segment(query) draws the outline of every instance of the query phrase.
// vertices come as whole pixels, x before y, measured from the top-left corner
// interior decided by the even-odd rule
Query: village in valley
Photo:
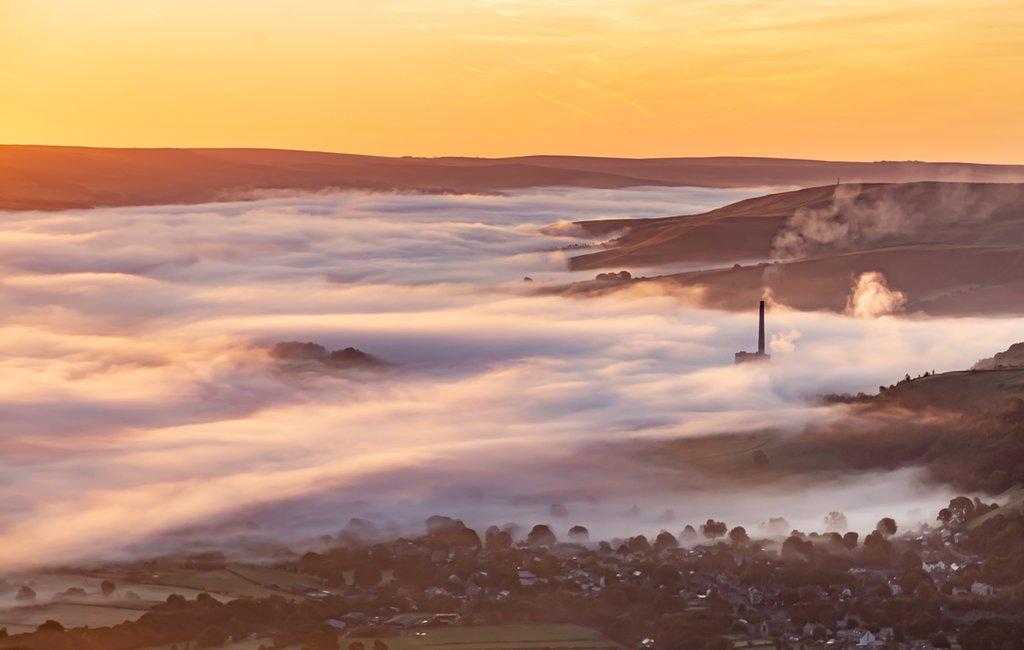
[[[483,535],[450,517],[429,517],[424,535],[386,539],[373,522],[354,517],[337,536],[324,536],[302,555],[279,547],[261,564],[238,562],[216,551],[85,569],[64,569],[8,580],[3,586],[15,603],[1,614],[0,648],[194,648],[199,647],[373,650],[416,648],[561,648],[607,650],[615,648],[1002,648],[1022,634],[1024,520],[1020,495],[1011,491],[1002,507],[958,496],[928,524],[901,531],[893,519],[884,517],[866,537],[847,530],[846,517],[837,511],[824,516],[821,532],[791,530],[783,518],[767,520],[754,532],[713,520],[672,533],[595,542],[581,525],[562,531],[550,525],[489,527]],[[125,611],[135,611],[126,622],[114,623]]]
[[[1024,650],[1024,0],[40,0],[0,0],[0,637],[2,650]]]

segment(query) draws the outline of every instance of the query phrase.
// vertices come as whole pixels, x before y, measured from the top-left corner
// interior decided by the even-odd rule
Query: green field
[[[66,627],[77,627],[81,626],[100,627],[111,626],[125,621],[138,619],[147,611],[148,607],[128,608],[98,604],[58,603],[51,603],[42,605],[17,608],[0,612],[0,626],[7,626],[9,632],[19,631],[31,631],[47,620],[56,620]]]
[[[622,646],[606,639],[593,629],[571,625],[521,625],[464,626],[431,628],[417,628],[404,631],[400,636],[382,638],[390,650],[622,650]],[[257,650],[261,644],[272,645],[271,638],[235,642],[222,647],[228,650]],[[352,644],[361,642],[366,650],[371,650],[376,639],[364,638],[340,638],[339,642],[342,650],[346,650]],[[147,650],[169,650],[170,646],[161,646]],[[283,650],[299,650],[297,646]]]
[[[218,650],[258,650],[261,646],[266,647],[273,647],[273,638],[257,638],[259,639],[246,640],[234,642],[230,642],[225,645],[219,647]],[[147,648],[144,650],[170,650],[176,646],[180,650],[185,644],[169,644]],[[283,648],[278,650],[298,650],[298,646],[294,648]]]
[[[189,598],[195,598],[201,591],[152,584],[130,583],[119,581],[117,576],[111,576],[116,585],[114,593],[108,598],[98,594],[103,576],[71,574],[39,574],[18,576],[12,579],[13,584],[29,584],[37,593],[36,602],[29,604],[15,601],[12,593],[0,601],[0,627],[7,627],[10,634],[30,632],[47,620],[56,620],[66,627],[86,626],[95,627],[110,626],[129,620],[136,620],[153,605],[164,601],[171,593],[180,593]],[[71,587],[83,588],[88,594],[85,598],[65,598],[58,593]],[[128,592],[136,594],[139,599],[126,599]]]
[[[465,626],[430,628],[416,628],[404,631],[399,636],[382,639],[390,650],[506,650],[621,650],[622,646],[607,639],[593,629],[571,625],[524,625]],[[375,639],[342,638],[340,647],[344,650],[352,643],[362,642],[367,650],[371,649]]]
[[[277,586],[288,589],[306,589],[319,588],[323,585],[321,580],[313,576],[262,566],[233,564],[228,566],[228,570],[249,581],[267,587]]]
[[[6,626],[11,634],[33,631],[39,624],[52,619],[69,628],[78,626],[101,627],[137,619],[151,607],[175,593],[193,599],[205,591],[218,600],[225,601],[244,596],[259,597],[279,595],[292,599],[302,598],[283,590],[290,589],[303,590],[320,586],[315,577],[260,566],[230,565],[227,569],[206,571],[168,567],[146,577],[140,582],[126,582],[119,574],[32,574],[9,576],[11,583],[30,585],[37,593],[36,603],[26,604],[15,600],[13,591],[0,599],[0,627]],[[116,585],[115,592],[109,597],[100,596],[100,584],[105,579],[111,579]],[[88,596],[71,599],[58,594],[70,587],[85,589]],[[128,592],[133,592],[139,598],[127,599]]]
[[[289,598],[298,598],[283,590],[266,586],[242,574],[229,569],[209,570],[176,569],[160,573],[151,579],[152,583],[165,587],[189,589],[199,591],[205,591],[223,600],[239,597],[253,597],[258,598],[279,595]],[[284,576],[276,576],[280,579]]]

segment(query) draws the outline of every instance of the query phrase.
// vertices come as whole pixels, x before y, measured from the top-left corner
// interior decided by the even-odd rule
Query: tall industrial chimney
[[[751,362],[765,362],[770,360],[770,355],[766,354],[765,349],[765,303],[762,299],[759,304],[759,319],[758,342],[757,352],[751,352],[741,351],[734,354],[736,364]]]
[[[765,301],[761,300],[759,304],[759,324],[758,347],[758,355],[765,355]]]

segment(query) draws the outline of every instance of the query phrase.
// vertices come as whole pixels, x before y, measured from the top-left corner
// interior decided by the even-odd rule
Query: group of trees
[[[972,499],[965,496],[957,496],[952,499],[947,507],[940,510],[936,518],[945,525],[956,527],[964,527],[974,519],[998,508],[995,504],[986,504],[976,497]]]
[[[282,644],[302,644],[304,650],[387,650],[387,638],[365,643],[342,639],[322,622],[355,611],[385,614],[414,607],[422,611],[458,611],[469,622],[570,622],[595,627],[631,646],[644,636],[655,635],[659,647],[720,648],[720,637],[734,625],[733,607],[713,594],[700,612],[688,611],[681,592],[691,571],[707,574],[738,571],[743,582],[764,588],[781,586],[780,599],[795,624],[835,621],[838,617],[853,617],[869,629],[892,625],[911,638],[927,638],[951,632],[932,578],[921,569],[922,557],[903,540],[895,539],[899,527],[891,517],[882,518],[859,546],[858,533],[846,529],[846,516],[834,511],[825,518],[827,533],[805,535],[795,531],[782,543],[782,564],[765,554],[744,528],[709,519],[696,530],[690,525],[683,532],[684,542],[712,541],[698,557],[667,558],[659,552],[679,546],[678,537],[664,530],[651,542],[643,535],[629,537],[616,550],[606,543],[580,552],[573,562],[590,562],[590,570],[599,573],[605,587],[599,595],[589,594],[567,574],[563,560],[545,549],[558,541],[548,525],[536,525],[525,535],[525,545],[513,545],[513,527],[489,527],[483,538],[455,518],[431,517],[422,538],[385,544],[356,542],[373,536],[368,524],[350,522],[337,545],[321,553],[307,553],[291,566],[333,584],[352,582],[368,589],[363,596],[296,603],[279,598],[238,600],[223,604],[203,593],[193,602],[175,595],[134,622],[106,628],[68,630],[50,622],[25,639],[24,647],[130,650],[147,646],[192,643],[209,648],[256,633],[275,637]],[[999,585],[1024,582],[1024,517],[999,514],[971,527],[965,546],[985,559],[978,576]],[[898,567],[903,596],[894,597],[885,584],[840,606],[827,593],[845,585],[856,587],[848,568],[860,563]],[[480,587],[500,589],[508,597],[466,604],[451,596],[399,595],[401,588],[446,585],[455,591],[470,579]],[[960,642],[966,650],[1001,647],[1020,629],[1013,623],[972,625]],[[991,508],[979,501],[957,496],[938,516],[944,523],[973,521]],[[630,575],[624,576],[602,565],[602,553],[630,555]],[[518,574],[521,567],[548,581],[543,589],[521,587]],[[575,526],[568,536],[577,542],[590,537],[585,527]],[[111,596],[118,586],[106,580],[99,591]],[[753,608],[741,614],[754,622],[760,614]],[[393,572],[394,582],[382,584],[383,571]],[[466,550],[440,556],[435,551]]]
[[[52,650],[130,650],[163,645],[195,643],[200,647],[215,647],[225,644],[229,638],[239,639],[254,633],[280,637],[290,642],[300,643],[308,637],[320,634],[325,618],[340,614],[328,604],[294,603],[277,596],[263,599],[238,599],[225,604],[202,592],[194,601],[177,594],[169,596],[165,602],[153,608],[136,621],[130,621],[109,627],[66,629],[57,622],[50,621],[40,626],[35,632],[18,636],[18,647]]]

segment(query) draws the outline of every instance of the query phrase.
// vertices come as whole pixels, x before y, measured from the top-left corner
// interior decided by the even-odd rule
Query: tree
[[[672,534],[667,531],[661,531],[656,538],[653,547],[655,550],[660,551],[669,548],[675,548],[679,546],[678,540]]]
[[[824,518],[824,527],[826,531],[843,533],[847,530],[848,524],[847,519],[844,513],[837,511],[832,511]]]
[[[975,504],[969,497],[963,496],[957,496],[950,501],[949,508],[953,516],[959,519],[960,523],[967,523],[973,516],[975,508]]]
[[[906,570],[920,570],[922,566],[922,558],[916,552],[911,549],[908,549],[901,558],[899,564],[900,567]]]
[[[894,535],[897,531],[897,525],[893,518],[889,517],[885,517],[880,520],[876,526],[876,531],[880,532],[883,536],[888,537]]]
[[[967,629],[958,634],[958,641],[965,650],[988,650],[1000,648],[1014,648],[1016,643],[1024,636],[1024,627],[1020,623],[1002,619],[990,618],[976,621],[969,625]]]
[[[165,599],[166,609],[175,610],[183,609],[188,606],[188,601],[182,594],[172,593]]]
[[[630,552],[635,553],[645,553],[651,550],[651,545],[644,535],[638,535],[627,540],[627,547]]]
[[[28,586],[23,586],[16,592],[16,600],[22,602],[31,601],[35,601],[36,597],[36,592]]]
[[[64,626],[56,620],[49,619],[37,627],[37,632],[50,632],[63,633],[65,630]]]
[[[441,515],[430,515],[425,523],[427,527],[427,534],[436,534],[439,532],[450,532],[467,526],[459,519],[455,519]]]
[[[303,643],[302,650],[340,650],[340,646],[337,632],[331,629],[319,629]]]
[[[211,625],[206,627],[196,638],[198,647],[219,647],[224,645],[228,640],[228,634],[219,628]]]
[[[858,544],[858,540],[859,536],[857,532],[851,531],[843,534],[843,543],[845,547],[851,550],[855,549]]]
[[[724,536],[728,529],[724,522],[716,521],[712,519],[708,519],[701,527],[701,531],[704,536],[709,539],[715,539]]]
[[[920,565],[913,567],[905,567],[905,571],[899,582],[903,592],[909,595],[915,594],[923,587],[926,592],[934,589],[934,584],[930,575],[922,569]]]
[[[668,563],[664,563],[659,565],[652,571],[651,576],[652,583],[657,586],[673,587],[678,588],[681,578],[679,571],[676,567]]]
[[[800,537],[796,535],[792,535],[783,542],[781,553],[783,559],[788,561],[797,560],[806,561],[814,555],[814,546],[812,542],[804,540]]]
[[[481,541],[477,533],[472,528],[464,527],[446,536],[450,546],[466,548],[479,548],[482,546]]]
[[[489,550],[502,550],[510,548],[513,543],[512,535],[508,531],[500,530],[493,534],[489,534],[486,539],[486,548]]]
[[[383,578],[383,574],[380,568],[368,562],[363,562],[356,566],[354,570],[353,580],[356,586],[365,587],[374,587],[378,586]]]
[[[881,531],[877,530],[864,537],[864,548],[861,556],[863,561],[869,564],[882,565],[888,565],[891,561],[892,546]]]
[[[549,526],[539,524],[534,526],[528,535],[527,542],[532,546],[554,546],[557,542],[557,538],[551,530]]]
[[[579,525],[575,525],[570,528],[568,534],[570,538],[575,541],[584,542],[589,540],[589,532],[586,527]]]
[[[358,517],[354,517],[349,520],[346,525],[339,534],[339,539],[345,540],[354,543],[364,543],[371,540],[378,535],[378,527],[372,522]]]
[[[782,517],[773,517],[762,524],[762,528],[772,535],[788,535],[791,531],[791,526],[789,521]]]
[[[728,534],[731,541],[737,545],[741,545],[749,543],[750,539],[744,527],[740,526],[736,526]]]
[[[103,596],[110,596],[114,592],[116,587],[114,582],[108,579],[104,579],[101,584],[100,589]]]

